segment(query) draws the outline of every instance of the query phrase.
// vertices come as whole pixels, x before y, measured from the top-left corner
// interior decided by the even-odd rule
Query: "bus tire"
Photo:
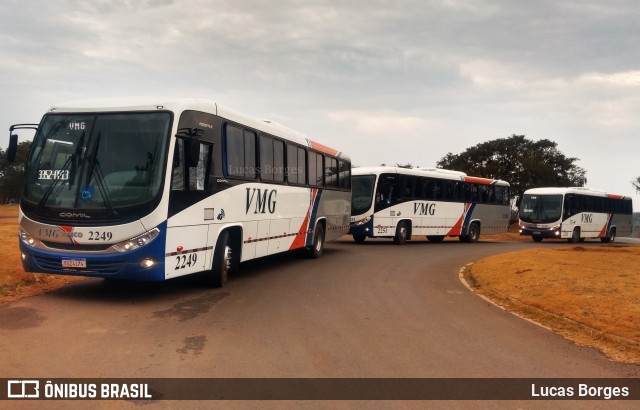
[[[356,243],[360,244],[364,243],[366,239],[366,235],[362,234],[353,234],[353,238]]]
[[[573,231],[571,237],[566,240],[570,243],[578,243],[580,240],[580,228],[576,227]]]
[[[397,226],[395,234],[393,239],[394,243],[400,245],[405,244],[408,238],[409,232],[406,221],[400,221]]]
[[[445,238],[445,236],[441,235],[428,235],[427,238],[429,242],[442,242]]]
[[[210,272],[210,282],[213,287],[223,287],[227,281],[229,272],[231,271],[233,262],[233,252],[230,241],[228,232],[224,230],[218,239],[214,252],[214,257],[212,269]]]
[[[314,230],[313,241],[311,246],[307,247],[309,258],[316,259],[320,258],[323,252],[325,239],[325,233],[324,226],[321,222],[317,222]]]
[[[480,225],[476,222],[474,222],[470,224],[468,232],[468,242],[473,243],[477,242],[479,240],[480,234]]]
[[[473,243],[478,241],[480,234],[480,227],[478,223],[476,222],[472,222],[469,226],[467,233],[467,235],[462,235],[459,237],[460,241],[467,243]]]
[[[532,235],[532,237],[533,241],[539,243],[543,241],[543,237],[538,235]]]
[[[608,236],[600,238],[602,243],[612,243],[615,241],[616,237],[616,230],[615,228],[611,228],[611,229]]]

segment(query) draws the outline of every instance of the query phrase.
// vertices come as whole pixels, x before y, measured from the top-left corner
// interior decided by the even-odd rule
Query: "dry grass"
[[[11,301],[24,297],[40,294],[57,289],[72,281],[82,280],[82,278],[59,275],[49,275],[25,273],[22,268],[20,260],[20,253],[18,247],[18,205],[0,205],[0,258],[3,262],[0,266],[0,303]]]
[[[640,264],[640,246],[605,245],[601,246],[569,246],[557,249],[534,249],[499,255],[484,259],[473,265],[468,274],[477,291],[505,307],[556,331],[576,343],[599,348],[612,359],[640,364],[640,276],[637,271]]]

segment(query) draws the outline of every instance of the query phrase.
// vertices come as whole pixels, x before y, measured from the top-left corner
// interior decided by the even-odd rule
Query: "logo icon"
[[[39,398],[39,380],[8,380],[7,390],[8,398]]]

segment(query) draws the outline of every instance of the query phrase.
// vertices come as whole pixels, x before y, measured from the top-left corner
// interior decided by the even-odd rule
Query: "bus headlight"
[[[26,244],[30,246],[35,246],[35,240],[29,233],[22,229],[20,229],[20,233],[19,235],[21,240]]]
[[[155,228],[143,234],[117,244],[113,245],[113,248],[120,252],[126,252],[134,250],[146,245],[153,241],[159,234],[160,232],[158,228]]]
[[[361,226],[367,223],[371,220],[371,216],[369,216],[363,219],[358,221],[351,224],[353,226]]]

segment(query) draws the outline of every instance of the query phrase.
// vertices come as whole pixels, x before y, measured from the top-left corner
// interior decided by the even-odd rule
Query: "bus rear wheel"
[[[214,257],[212,270],[210,272],[210,282],[213,287],[222,287],[227,281],[228,275],[232,268],[233,258],[233,251],[231,246],[228,232],[224,231],[218,239],[214,253]]]
[[[309,247],[307,247],[308,253],[311,258],[316,259],[320,258],[323,252],[325,239],[325,232],[324,227],[322,223],[318,222],[315,227],[312,245]]]
[[[393,239],[394,243],[400,245],[405,244],[408,238],[409,233],[406,221],[400,221],[397,226],[395,235]]]
[[[468,243],[473,243],[478,241],[479,240],[480,232],[480,227],[478,223],[476,222],[472,222],[469,226],[468,230],[467,235],[462,235],[459,237],[460,241]]]
[[[614,228],[613,227],[610,231],[608,236],[601,238],[601,242],[606,243],[612,243],[615,241],[616,237],[616,229]]]

